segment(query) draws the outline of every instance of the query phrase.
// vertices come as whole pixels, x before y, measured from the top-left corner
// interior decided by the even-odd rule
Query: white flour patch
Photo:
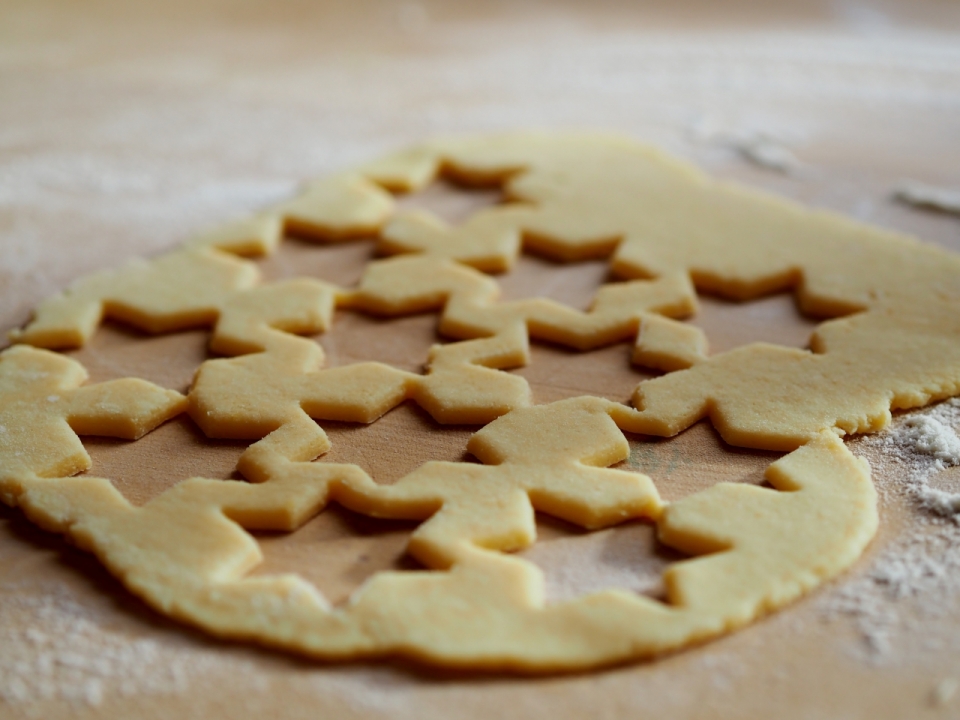
[[[862,573],[843,583],[820,600],[820,608],[826,617],[848,616],[854,620],[866,643],[868,658],[876,662],[893,659],[894,647],[904,640],[917,618],[932,620],[945,616],[960,598],[960,495],[930,487],[930,479],[944,469],[960,464],[960,439],[952,428],[960,423],[960,400],[954,399],[927,410],[909,414],[896,420],[890,431],[853,440],[850,444],[852,451],[869,459],[882,506],[905,499],[914,509],[908,528],[876,557]],[[960,645],[960,637],[926,638],[930,642]]]
[[[166,638],[133,637],[109,625],[109,610],[83,603],[62,586],[45,586],[42,593],[9,583],[0,586],[0,705],[30,706],[47,701],[69,702],[81,706],[98,707],[110,696],[166,695],[182,693],[198,678],[216,668],[223,669],[227,658],[212,650],[181,645]]]
[[[953,428],[960,420],[960,400],[955,399],[941,404],[926,413],[909,415],[896,424],[892,431],[862,441],[863,446],[878,448],[886,458],[906,470],[897,474],[898,478],[895,482],[912,496],[922,509],[946,518],[954,518],[960,510],[960,493],[950,493],[929,486],[930,479],[940,471],[960,464],[960,440]]]

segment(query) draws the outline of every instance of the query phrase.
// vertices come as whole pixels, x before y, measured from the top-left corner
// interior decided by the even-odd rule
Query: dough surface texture
[[[960,257],[917,240],[707,177],[691,166],[625,139],[588,135],[560,136],[522,134],[430,142],[307,187],[301,197],[191,241],[189,247],[140,266],[94,276],[40,305],[35,319],[11,339],[44,347],[73,347],[85,343],[105,313],[152,332],[215,324],[212,349],[231,355],[263,349],[264,340],[250,337],[257,326],[310,334],[324,329],[336,305],[392,316],[440,309],[440,333],[477,342],[446,345],[433,350],[430,366],[459,372],[468,387],[494,380],[479,369],[515,367],[529,362],[529,336],[583,350],[635,337],[634,362],[671,373],[639,384],[632,400],[644,418],[629,430],[670,437],[706,416],[730,444],[772,450],[793,450],[829,428],[844,433],[873,432],[888,425],[891,410],[916,407],[960,393],[960,326],[954,309],[960,297]],[[811,336],[809,352],[758,343],[710,357],[701,331],[677,320],[696,312],[695,288],[742,301],[789,289],[804,313],[825,319]],[[330,243],[379,229],[381,252],[403,256],[372,262],[357,288],[345,289],[305,278],[282,288],[258,288],[255,265],[224,253],[266,254],[276,247],[283,229]],[[481,273],[509,269],[522,247],[561,261],[609,256],[611,271],[626,281],[601,286],[591,312],[583,313],[542,298],[498,304],[496,283]],[[474,184],[500,184],[510,202],[478,212],[455,228],[420,210],[390,215],[394,204],[385,188],[415,191],[441,174]],[[484,422],[490,415],[446,411],[452,400],[421,389],[424,405],[440,422]],[[503,380],[499,413],[528,403],[518,382]]]
[[[308,418],[291,421],[249,448],[238,465],[250,482],[189,478],[140,508],[130,505],[106,479],[91,477],[2,477],[7,499],[20,505],[29,518],[45,529],[66,534],[80,547],[92,551],[127,587],[159,611],[224,637],[247,639],[324,659],[404,655],[425,661],[468,668],[543,671],[582,668],[661,653],[727,631],[793,599],[843,570],[859,556],[877,528],[876,498],[865,462],[854,458],[835,435],[827,433],[770,466],[766,474],[772,489],[726,482],[664,507],[650,478],[604,467],[627,457],[629,447],[613,418],[624,417],[625,407],[599,398],[582,397],[509,412],[474,435],[467,448],[487,464],[429,462],[391,486],[379,485],[357,466],[308,461],[327,446],[323,432]],[[262,559],[256,542],[244,529],[293,530],[332,501],[370,516],[425,520],[412,537],[407,550],[431,570],[377,573],[343,608],[331,608],[315,588],[295,575],[243,577]],[[591,529],[638,517],[655,519],[661,541],[694,557],[671,566],[666,575],[667,604],[615,589],[548,606],[543,599],[543,574],[531,563],[501,553],[526,547],[535,540],[534,508]]]
[[[681,162],[626,140],[597,136],[510,135],[430,142],[307,187],[300,197],[193,239],[167,256],[89,277],[44,303],[0,359],[3,426],[60,428],[41,448],[22,456],[23,440],[0,434],[0,493],[34,521],[92,551],[128,588],[158,610],[223,637],[247,639],[322,659],[399,655],[464,668],[548,671],[583,668],[663,653],[734,629],[835,577],[857,560],[877,529],[876,497],[866,463],[851,456],[840,436],[883,429],[893,410],[922,405],[960,393],[960,259],[921,242],[710,178]],[[407,549],[427,570],[376,574],[342,607],[332,608],[314,587],[295,575],[246,577],[262,558],[250,530],[294,531],[332,501],[365,515],[421,521]],[[546,604],[542,574],[532,563],[507,554],[535,542],[534,510],[595,530],[637,517],[655,524],[660,542],[691,557],[666,570],[664,602],[614,589]],[[252,440],[237,466],[245,481],[188,478],[142,507],[134,507],[105,479],[71,475],[90,466],[74,432],[136,437],[184,408],[208,437]],[[107,316],[154,333],[202,326],[211,329],[210,350],[225,356],[201,364],[187,399],[149,385],[83,386],[78,364],[42,349],[82,346]],[[392,485],[379,484],[358,466],[314,461],[331,447],[318,421],[372,422],[405,400],[415,401],[439,423],[484,424],[465,448],[482,463],[427,462]],[[624,432],[672,437],[705,417],[732,445],[788,452],[765,472],[770,487],[723,483],[669,504],[661,501],[652,477],[609,467],[629,455]],[[582,350],[633,340],[633,363],[666,372],[639,383],[629,406],[589,396],[535,406],[525,379],[503,371],[527,364],[531,338]],[[324,369],[322,346],[304,337],[329,329],[338,307],[389,317],[437,311],[439,333],[455,341],[433,347],[422,375],[371,362]],[[806,351],[758,343],[710,356],[704,333],[682,320],[696,313],[698,289],[741,301],[790,290],[802,311],[822,319]],[[252,256],[272,253],[286,233],[325,243],[371,234],[385,258],[370,262],[357,286],[348,288],[308,278],[262,284]],[[620,281],[603,284],[585,313],[544,298],[501,302],[493,273],[508,270],[523,249],[561,261],[606,258]],[[396,213],[391,191],[416,191],[441,175],[477,185],[500,185],[507,200],[453,227],[422,211]],[[112,412],[82,412],[83,399],[57,409],[36,401],[59,382],[78,398],[110,394]],[[36,385],[24,374],[34,361],[58,378]]]

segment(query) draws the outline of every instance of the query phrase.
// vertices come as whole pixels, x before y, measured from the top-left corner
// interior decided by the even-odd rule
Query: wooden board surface
[[[688,4],[277,3],[167,3],[154,7],[7,2],[0,15],[0,330],[19,325],[39,299],[86,272],[166,249],[195,231],[288,195],[302,182],[431,134],[531,127],[587,127],[621,131],[689,158],[716,173],[960,249],[960,222],[949,216],[916,211],[890,202],[890,188],[904,176],[960,187],[960,10],[952,3],[818,3],[798,5],[725,4],[725,13]],[[960,698],[934,703],[932,692],[960,674],[960,596],[909,598],[897,605],[898,621],[887,653],[871,654],[854,620],[827,616],[823,607],[916,522],[896,495],[884,503],[880,535],[851,576],[728,638],[652,662],[581,675],[541,678],[453,674],[397,663],[324,665],[212,640],[160,617],[129,596],[92,558],[33,528],[16,510],[0,509],[0,696],[0,717],[446,718],[451,717],[891,718],[960,717]],[[266,562],[257,572],[297,570],[339,603],[378,569],[416,567],[402,552],[411,524],[373,521],[333,507],[292,535],[261,535]],[[659,570],[673,558],[655,546],[651,526],[638,523],[587,535],[557,520],[538,519],[539,543],[524,554],[544,568],[552,598],[612,583],[657,595]],[[137,504],[190,475],[231,478],[242,443],[210,442],[184,417],[133,443],[87,438],[96,474],[110,477]],[[404,405],[371,426],[327,423],[334,447],[326,460],[361,463],[376,479],[390,483],[428,459],[461,459],[472,427],[441,428],[414,406]],[[775,454],[730,449],[703,423],[670,442],[633,442],[629,466],[651,473],[666,499],[676,499],[720,480],[757,481]],[[110,324],[77,356],[97,380],[133,374],[183,391],[206,354],[204,331],[148,338]],[[539,403],[589,392],[624,401],[644,374],[629,365],[628,344],[585,354],[536,344],[531,365],[515,372],[528,378]],[[416,371],[437,338],[433,314],[386,322],[344,311],[321,341],[333,365],[374,358]],[[705,297],[698,318],[716,352],[759,339],[803,347],[812,326],[783,294],[742,306]],[[527,256],[502,282],[506,298],[545,295],[583,308],[607,272],[601,261],[562,265]],[[306,274],[351,284],[372,252],[372,240],[322,248],[293,240],[262,264],[268,279]],[[804,164],[789,176],[751,166],[722,136],[758,132],[778,137]],[[405,202],[426,205],[455,221],[497,196],[439,186]],[[14,655],[29,667],[10,668]]]

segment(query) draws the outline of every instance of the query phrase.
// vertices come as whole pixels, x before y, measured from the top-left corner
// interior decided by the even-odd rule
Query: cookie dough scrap
[[[257,266],[232,256],[270,255],[287,233],[321,242],[348,240],[375,234],[392,213],[395,203],[391,194],[372,181],[354,172],[308,183],[302,195],[246,219],[231,222],[187,240],[182,250],[171,252],[150,261],[137,260],[122,268],[84,277],[66,291],[43,302],[26,328],[9,333],[11,341],[52,349],[78,348],[88,341],[104,317],[124,321],[144,331],[156,333],[213,325],[228,308],[224,307],[237,291],[251,289],[260,282]],[[328,319],[332,309],[326,296],[337,291],[331,286],[317,281],[299,280],[316,284],[311,293],[325,297],[316,299],[315,311]],[[218,346],[214,337],[214,351],[238,353]],[[248,310],[260,301],[240,302]],[[301,332],[315,332],[316,321]]]
[[[657,364],[683,368],[698,360],[699,335],[692,336],[693,351],[682,343],[690,327],[657,314],[686,315],[695,309],[695,294],[684,276],[619,284],[602,287],[590,312],[583,313],[543,298],[499,304],[497,282],[473,269],[442,259],[418,256],[373,262],[356,290],[346,290],[308,277],[259,286],[253,264],[210,249],[177,251],[151,261],[82,279],[69,291],[45,301],[28,327],[13,336],[16,341],[51,347],[83,345],[106,314],[153,332],[164,332],[202,325],[213,326],[210,349],[229,356],[270,351],[269,356],[212,364],[198,375],[197,394],[206,394],[210,376],[228,368],[266,378],[291,378],[319,368],[323,352],[311,342],[294,342],[289,334],[321,333],[330,326],[335,307],[348,307],[387,316],[442,309],[440,331],[446,335],[485,338],[470,342],[432,348],[428,376],[420,377],[370,362],[327,372],[328,388],[338,387],[337,378],[354,378],[366,385],[375,374],[379,379],[369,390],[386,382],[384,404],[375,416],[321,412],[315,417],[368,422],[403,400],[416,397],[440,422],[486,422],[512,408],[529,404],[529,389],[523,378],[493,373],[490,368],[505,369],[529,363],[528,334],[584,350],[635,336],[641,324],[656,323],[665,336],[682,338]],[[214,428],[205,418],[217,411],[213,407],[193,416],[212,437],[235,437]],[[233,407],[250,393],[241,383],[232,399],[220,399],[221,407]],[[310,404],[324,407],[322,399]]]
[[[349,306],[382,314],[395,315],[443,308],[439,328],[446,335],[480,336],[472,341],[431,348],[426,375],[404,372],[379,363],[361,363],[321,371],[323,352],[316,344],[289,336],[277,337],[269,352],[228,359],[206,361],[197,372],[190,396],[192,417],[210,438],[258,438],[305,413],[314,419],[371,422],[404,400],[414,400],[441,423],[486,423],[510,410],[530,404],[530,388],[524,379],[495,371],[529,362],[528,334],[583,349],[611,343],[636,334],[639,327],[656,317],[667,338],[671,327],[687,328],[655,313],[688,314],[695,305],[695,297],[685,277],[625,283],[602,288],[590,312],[583,313],[542,298],[498,304],[499,287],[492,279],[470,268],[446,260],[415,256],[376,262],[370,266],[359,287],[342,301]],[[678,343],[662,353],[675,367],[692,363],[696,355]]]
[[[175,391],[163,389],[144,380],[129,378],[83,386],[87,376],[86,370],[77,362],[51,352],[23,346],[16,346],[0,353],[0,500],[15,506],[25,486],[31,483],[45,483],[89,469],[92,463],[77,434],[99,435],[134,440],[186,409],[187,399]],[[66,483],[80,482],[79,478],[67,478]]]
[[[317,242],[335,242],[373,235],[391,215],[395,205],[392,195],[381,186],[358,173],[345,173],[325,179],[310,182],[299,196],[254,215],[202,233],[187,241],[187,247],[211,247],[240,255],[255,256],[272,254],[286,234]]]
[[[16,340],[42,346],[73,346],[85,343],[105,314],[124,319],[144,330],[163,332],[201,325],[213,325],[210,349],[227,355],[269,352],[261,357],[212,362],[198,373],[193,394],[193,416],[210,437],[249,437],[227,428],[218,416],[240,417],[238,406],[262,417],[275,430],[277,413],[261,405],[271,396],[266,388],[286,387],[280,394],[300,393],[316,418],[370,422],[405,399],[415,399],[441,423],[483,423],[530,402],[528,385],[522,378],[493,372],[529,363],[528,335],[585,350],[636,336],[640,326],[656,328],[663,340],[658,356],[645,359],[646,364],[671,369],[687,367],[702,358],[703,339],[698,330],[666,317],[688,315],[696,309],[695,293],[685,275],[602,286],[590,311],[584,313],[543,298],[498,304],[498,283],[474,269],[441,258],[405,256],[371,263],[358,288],[348,291],[307,277],[259,286],[254,265],[212,249],[188,249],[81,280],[71,290],[46,301],[26,329],[13,335]],[[449,336],[474,337],[476,341],[432,348],[425,377],[401,372],[374,362],[315,373],[323,362],[322,350],[310,341],[295,341],[289,334],[321,333],[329,327],[335,307],[345,307],[385,315],[397,315],[442,309],[439,331]],[[381,398],[373,415],[369,406],[357,412],[351,398],[379,393]],[[306,372],[310,389],[292,390]]]
[[[512,337],[520,334],[584,351],[626,340],[639,339],[634,361],[657,369],[672,370],[690,366],[705,358],[706,339],[700,329],[674,320],[695,314],[697,307],[696,295],[686,274],[677,274],[656,279],[607,284],[600,287],[589,310],[584,313],[543,297],[497,303],[500,288],[495,281],[472,268],[447,260],[429,256],[413,255],[370,263],[349,305],[368,312],[390,316],[440,309],[439,333],[452,338]],[[524,354],[521,364],[526,365],[530,358]]]
[[[64,348],[84,346],[104,317],[119,319],[150,333],[168,332],[200,326],[213,326],[210,350],[228,355],[259,352],[284,342],[277,332],[308,334],[322,333],[330,326],[335,306],[381,315],[396,316],[441,309],[440,333],[455,338],[497,338],[491,343],[467,345],[452,350],[434,349],[432,362],[436,367],[457,365],[468,375],[471,363],[504,369],[529,363],[527,335],[583,350],[637,337],[640,327],[650,325],[634,357],[636,362],[660,369],[686,368],[703,358],[706,342],[698,328],[672,320],[696,312],[696,296],[686,275],[603,285],[587,314],[544,298],[498,303],[499,287],[492,279],[473,269],[441,258],[414,256],[371,262],[358,287],[352,291],[306,277],[260,286],[255,265],[207,248],[174,251],[157,259],[84,278],[66,292],[44,301],[26,328],[10,334],[13,341],[42,347]],[[506,348],[494,362],[486,350],[472,351],[496,344]],[[451,357],[469,359],[444,362]]]
[[[633,361],[659,370],[687,372],[640,383],[633,400],[647,417],[634,430],[669,436],[708,416],[728,443],[774,450],[794,449],[827,428],[849,433],[879,430],[888,424],[890,410],[915,407],[960,393],[960,346],[952,310],[960,296],[960,259],[916,240],[708,178],[688,165],[627,140],[600,136],[557,136],[522,134],[429,143],[367,165],[349,177],[387,188],[416,190],[444,171],[470,183],[501,183],[513,203],[480,211],[457,228],[421,212],[398,215],[381,229],[381,249],[418,255],[371,264],[357,293],[338,295],[337,303],[389,315],[443,307],[440,330],[457,338],[495,337],[506,325],[524,323],[532,336],[583,349],[637,334]],[[781,290],[792,290],[804,312],[827,317],[854,314],[823,322],[811,338],[810,352],[758,344],[707,359],[705,337],[696,329],[673,320],[696,311],[691,282],[699,288],[742,300]],[[561,260],[612,255],[612,270],[628,278],[658,278],[603,286],[593,312],[585,316],[542,299],[497,305],[492,284],[446,259],[492,271],[510,267],[522,245]],[[653,309],[636,304],[625,287],[640,282],[639,292],[649,294],[650,282],[674,286],[675,295]],[[504,368],[529,361],[515,331],[498,339],[512,359],[493,366]],[[784,401],[796,410],[788,415],[777,410]],[[748,382],[750,394],[736,389]]]
[[[790,450],[802,445],[827,428],[850,434],[879,431],[891,422],[891,410],[919,407],[960,393],[960,322],[955,301],[930,297],[924,305],[902,306],[895,312],[869,312],[821,324],[811,338],[811,352],[760,343],[732,350],[687,369],[640,383],[633,396],[634,406],[643,409],[642,418],[630,426],[632,431],[667,436],[676,434],[707,416],[725,440],[733,445],[774,450]]]
[[[876,499],[865,462],[855,459],[836,436],[827,432],[767,469],[771,489],[725,482],[664,508],[649,477],[605,467],[627,457],[630,447],[614,422],[633,411],[599,398],[584,397],[516,410],[491,423],[472,437],[467,448],[485,464],[429,462],[391,486],[378,485],[357,466],[306,462],[329,447],[323,431],[307,418],[290,422],[246,450],[239,467],[252,482],[187,479],[140,508],[131,506],[107,480],[87,477],[43,479],[27,474],[17,500],[31,518],[45,528],[68,534],[78,545],[95,553],[131,590],[160,611],[222,636],[247,639],[314,657],[334,659],[402,655],[429,662],[478,669],[513,669],[536,672],[581,668],[654,655],[723,633],[791,600],[852,564],[877,528]],[[376,574],[343,608],[331,608],[315,588],[295,575],[244,578],[261,558],[256,542],[243,528],[294,529],[332,500],[371,516],[425,520],[410,540],[409,551],[432,570]],[[528,546],[535,539],[534,508],[593,529],[640,516],[656,521],[662,542],[695,556],[668,569],[666,604],[615,589],[552,605],[544,603],[542,574],[534,564],[501,553]]]
[[[198,327],[215,327],[211,350],[232,355],[266,349],[269,328],[304,334],[322,332],[329,324],[340,288],[307,277],[273,285],[272,289],[260,288],[257,265],[234,257],[272,254],[286,233],[324,243],[370,236],[388,219],[395,205],[391,194],[358,174],[345,174],[308,184],[301,196],[244,220],[232,222],[186,241],[185,247],[150,260],[135,260],[124,267],[83,277],[67,290],[41,303],[27,327],[10,332],[10,341],[53,349],[79,348],[87,343],[105,316],[126,323],[148,333],[162,333]],[[270,308],[265,316],[260,309],[266,305]]]
[[[493,337],[523,364],[527,361],[523,346],[495,333],[522,316],[528,334],[585,349],[637,333],[633,361],[685,375],[645,381],[633,396],[647,418],[637,430],[671,436],[701,417],[709,417],[729,443],[767,449],[790,450],[828,428],[847,433],[879,430],[887,424],[890,410],[917,406],[960,393],[960,346],[951,310],[960,298],[960,259],[915,240],[709,178],[683,163],[623,139],[597,136],[546,136],[525,134],[432,142],[333,179],[324,197],[343,197],[345,201],[312,204],[318,227],[366,227],[386,222],[390,209],[374,200],[388,188],[416,189],[443,171],[471,183],[501,182],[513,203],[480,211],[457,228],[423,214],[400,214],[382,227],[382,245],[386,251],[416,253],[418,258],[372,263],[358,293],[338,293],[332,302],[391,315],[444,306],[441,329],[459,338]],[[695,310],[689,285],[740,300],[791,289],[804,312],[829,318],[812,336],[810,352],[758,345],[707,358],[703,334],[673,319]],[[633,281],[601,288],[594,312],[582,315],[543,300],[500,304],[490,301],[491,291],[463,269],[453,290],[441,287],[459,272],[454,261],[489,270],[508,268],[523,245],[561,260],[611,255],[612,269]],[[101,308],[148,328],[211,321],[223,302],[190,303],[188,308],[143,310],[131,299],[111,300],[108,293],[97,302],[72,304],[67,297],[49,303],[16,339],[44,346],[52,336],[86,337]],[[675,287],[677,295],[652,311],[630,297],[633,288],[646,295],[656,282]],[[419,261],[433,284],[421,289],[404,273]],[[213,347],[229,354],[254,350],[265,343],[217,343]],[[75,315],[69,330],[49,321],[56,306]],[[316,319],[299,327],[306,333],[324,324]],[[776,412],[781,400],[797,410],[789,414]],[[750,396],[734,388],[750,382]],[[490,367],[511,367],[506,360]]]
[[[44,302],[27,328],[11,333],[12,340],[55,349],[85,345],[104,317],[113,317],[152,333],[213,325],[210,350],[231,356],[286,346],[277,331],[302,334],[322,333],[330,324],[335,305],[385,315],[399,315],[444,308],[439,330],[454,337],[490,337],[490,341],[433,349],[430,358],[430,378],[420,381],[422,403],[440,422],[485,422],[528,401],[529,390],[520,378],[494,377],[486,369],[515,367],[529,363],[527,334],[584,350],[635,336],[642,321],[659,329],[659,354],[647,348],[644,363],[659,368],[687,367],[701,358],[705,341],[697,329],[657,315],[685,316],[695,311],[696,298],[685,276],[602,287],[589,314],[578,312],[546,299],[497,304],[498,285],[479,272],[438,257],[400,258],[372,263],[359,288],[352,292],[308,277],[259,287],[256,266],[209,247],[193,247],[82,279],[69,290]],[[494,413],[472,413],[463,406],[484,387],[487,395],[500,393]],[[347,372],[399,375],[368,364]],[[211,242],[205,244],[240,253],[245,245]],[[277,371],[277,358],[250,361]],[[407,395],[394,402],[410,398],[415,383],[407,377]]]
[[[149,261],[137,261],[118,269],[83,277],[67,290],[44,301],[38,308],[32,321],[22,330],[15,330],[10,335],[12,341],[53,349],[76,348],[87,343],[105,317],[117,319],[148,333],[163,333],[199,327],[212,327],[211,351],[229,354],[261,351],[269,348],[280,332],[308,334],[325,331],[330,324],[340,288],[314,279],[302,278],[265,285],[259,285],[259,271],[255,264],[213,249],[201,248],[174,251]]]
[[[685,335],[655,316],[638,338],[633,360],[678,373],[640,383],[633,399],[646,418],[634,431],[672,436],[702,417],[709,417],[728,443],[765,449],[792,450],[829,429],[847,433],[876,431],[888,425],[891,410],[916,407],[960,393],[960,340],[954,315],[960,299],[960,258],[929,244],[705,176],[692,166],[630,141],[606,136],[516,134],[430,142],[367,165],[361,172],[385,185],[415,190],[442,173],[476,184],[501,184],[511,203],[481,210],[454,228],[422,212],[399,214],[381,232],[385,250],[448,258],[488,270],[509,268],[522,246],[561,261],[610,256],[612,271],[625,278],[688,277],[698,289],[742,301],[775,292],[792,291],[802,312],[827,319],[812,336],[809,351],[786,349],[759,343],[706,359],[704,342],[695,332]]]
[[[617,137],[524,135],[432,142],[309,187],[304,196],[190,242],[188,247],[136,269],[91,278],[42,307],[16,340],[42,346],[74,346],[87,340],[105,314],[155,332],[212,325],[212,349],[234,357],[203,363],[190,395],[190,413],[209,436],[260,439],[242,457],[238,468],[251,483],[189,479],[142,508],[132,508],[105,479],[42,476],[23,471],[3,482],[32,519],[94,551],[129,588],[162,611],[211,631],[330,659],[399,654],[463,667],[538,670],[578,668],[663,652],[734,628],[833,577],[854,561],[876,529],[876,503],[866,466],[848,453],[837,434],[880,430],[892,409],[914,407],[960,392],[960,335],[951,311],[960,297],[960,259],[914,240],[711,179],[681,162]],[[408,547],[431,571],[377,575],[343,608],[330,609],[316,590],[295,576],[244,578],[261,556],[246,528],[294,529],[332,500],[373,516],[424,520]],[[554,605],[544,605],[542,577],[532,564],[501,554],[534,542],[533,508],[594,528],[634,516],[656,521],[661,541],[695,557],[667,570],[667,604],[613,590]],[[470,450],[486,464],[429,463],[391,487],[377,485],[358,467],[309,462],[330,447],[312,418],[370,422],[404,399],[416,400],[441,422],[493,422],[471,439]],[[722,484],[664,508],[648,478],[605,468],[625,455],[622,431],[673,436],[705,416],[734,445],[793,451],[768,469],[769,488]],[[530,336],[583,349],[636,336],[633,360],[670,373],[637,386],[635,410],[591,397],[532,407],[525,381],[496,370],[527,363]],[[371,362],[322,371],[322,349],[290,334],[322,332],[337,306],[390,315],[440,309],[440,330],[463,341],[433,348],[423,377]],[[703,333],[677,320],[696,311],[695,288],[742,300],[792,290],[803,312],[825,318],[805,352],[760,343],[708,358]],[[379,230],[381,251],[405,256],[371,263],[358,288],[348,291],[308,280],[260,287],[253,265],[233,256],[271,253],[286,230],[331,242]],[[523,248],[561,260],[610,257],[612,270],[627,281],[603,286],[586,314],[543,299],[498,303],[496,284],[481,273],[508,269]],[[425,213],[393,214],[389,190],[416,190],[440,174],[479,184],[502,184],[510,203],[479,212],[455,228]],[[203,290],[193,296],[167,287],[173,276]],[[173,548],[163,527],[176,527],[186,542]]]
[[[209,438],[257,439],[288,423],[307,416],[317,419],[370,423],[406,400],[414,400],[440,423],[482,424],[531,402],[529,386],[524,379],[495,369],[516,361],[514,346],[526,351],[524,334],[509,338],[513,347],[504,347],[501,337],[458,344],[452,352],[434,347],[426,374],[409,373],[379,362],[362,362],[323,370],[324,352],[315,342],[287,335],[267,352],[205,361],[198,370],[189,394],[191,416]]]

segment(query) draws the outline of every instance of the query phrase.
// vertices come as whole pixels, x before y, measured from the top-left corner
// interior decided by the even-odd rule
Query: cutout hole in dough
[[[378,572],[394,570],[424,570],[423,566],[405,551],[411,534],[423,522],[376,519],[353,512],[332,501],[320,514],[292,533],[255,533],[265,559],[254,571],[253,576],[293,572],[314,584],[332,605],[342,605],[370,577]],[[326,421],[320,422],[332,443],[332,449],[315,462],[356,464],[366,469],[376,483],[392,484],[428,461],[477,462],[464,449],[476,426],[443,426],[440,432],[431,417],[414,403],[405,402],[370,425]]]
[[[325,421],[320,422],[332,444],[332,449],[317,462],[357,464],[366,470],[377,483],[392,484],[424,463],[430,461],[464,462],[473,460],[465,451],[469,437],[477,430],[477,426],[438,425],[428,414],[413,402],[405,402],[370,425]]]
[[[313,584],[332,605],[343,605],[368,578],[381,571],[424,570],[423,566],[406,553],[406,544],[419,523],[410,521],[374,519],[351,511],[333,503],[321,513],[292,533],[254,532],[263,554],[263,561],[250,575],[258,576],[294,573]]]
[[[286,238],[273,254],[256,260],[266,282],[299,277],[310,277],[336,284],[342,287],[350,287],[359,282],[367,262],[375,257],[375,238],[369,237],[334,243],[319,243],[293,238]]]
[[[775,452],[738,448],[725,443],[708,420],[703,420],[673,438],[658,438],[625,433],[630,443],[630,456],[624,461],[612,467],[643,473],[652,478],[663,500],[672,502],[701,491],[721,482],[741,482],[760,485],[765,483],[764,474],[768,466],[783,455]]]
[[[248,441],[209,440],[187,415],[183,414],[165,423],[135,443],[114,438],[83,436],[82,441],[93,462],[92,470],[81,474],[109,478],[125,498],[134,505],[141,506],[185,479],[197,476],[218,479],[242,479],[236,471],[237,461],[248,445]]]
[[[505,203],[506,198],[498,184],[471,185],[444,176],[419,191],[398,197],[398,212],[414,210],[426,211],[438,217],[450,225],[459,225],[471,215],[482,209]]]
[[[540,341],[533,341],[530,348],[531,363],[525,367],[510,371],[527,379],[531,386],[535,402],[539,404],[586,394],[600,396],[618,402],[629,404],[630,397],[640,381],[659,376],[659,372],[631,364],[632,343],[619,343],[589,351],[579,351]]]
[[[537,513],[537,543],[517,555],[537,565],[543,571],[545,579],[545,596],[548,604],[569,600],[600,591],[618,589],[639,593],[665,602],[666,594],[662,573],[669,565],[687,557],[657,542],[655,525],[642,521],[630,521],[613,527],[591,532],[550,516]]]
[[[437,313],[420,314],[393,318],[385,318],[344,310],[337,310],[330,330],[314,338],[323,347],[326,357],[324,367],[329,368],[367,361],[383,362],[403,371],[422,373],[431,347],[443,340],[436,332]]]
[[[209,333],[206,329],[192,330],[167,334],[151,335],[119,322],[107,320],[84,347],[64,353],[84,366],[89,374],[88,384],[134,376],[183,393],[187,391],[197,367],[210,356],[207,351]],[[163,358],[163,362],[157,362],[155,358]]]
[[[561,262],[536,255],[521,254],[511,270],[496,277],[502,291],[500,302],[538,297],[546,297],[578,310],[587,311],[601,285],[614,281],[610,276],[608,262],[601,260],[589,260],[573,262]]]
[[[795,348],[809,349],[810,338],[819,322],[798,312],[792,293],[781,293],[753,300],[740,302],[722,299],[711,295],[699,294],[700,311],[688,321],[706,332],[709,345],[709,354],[714,355],[755,342],[765,342]]]

